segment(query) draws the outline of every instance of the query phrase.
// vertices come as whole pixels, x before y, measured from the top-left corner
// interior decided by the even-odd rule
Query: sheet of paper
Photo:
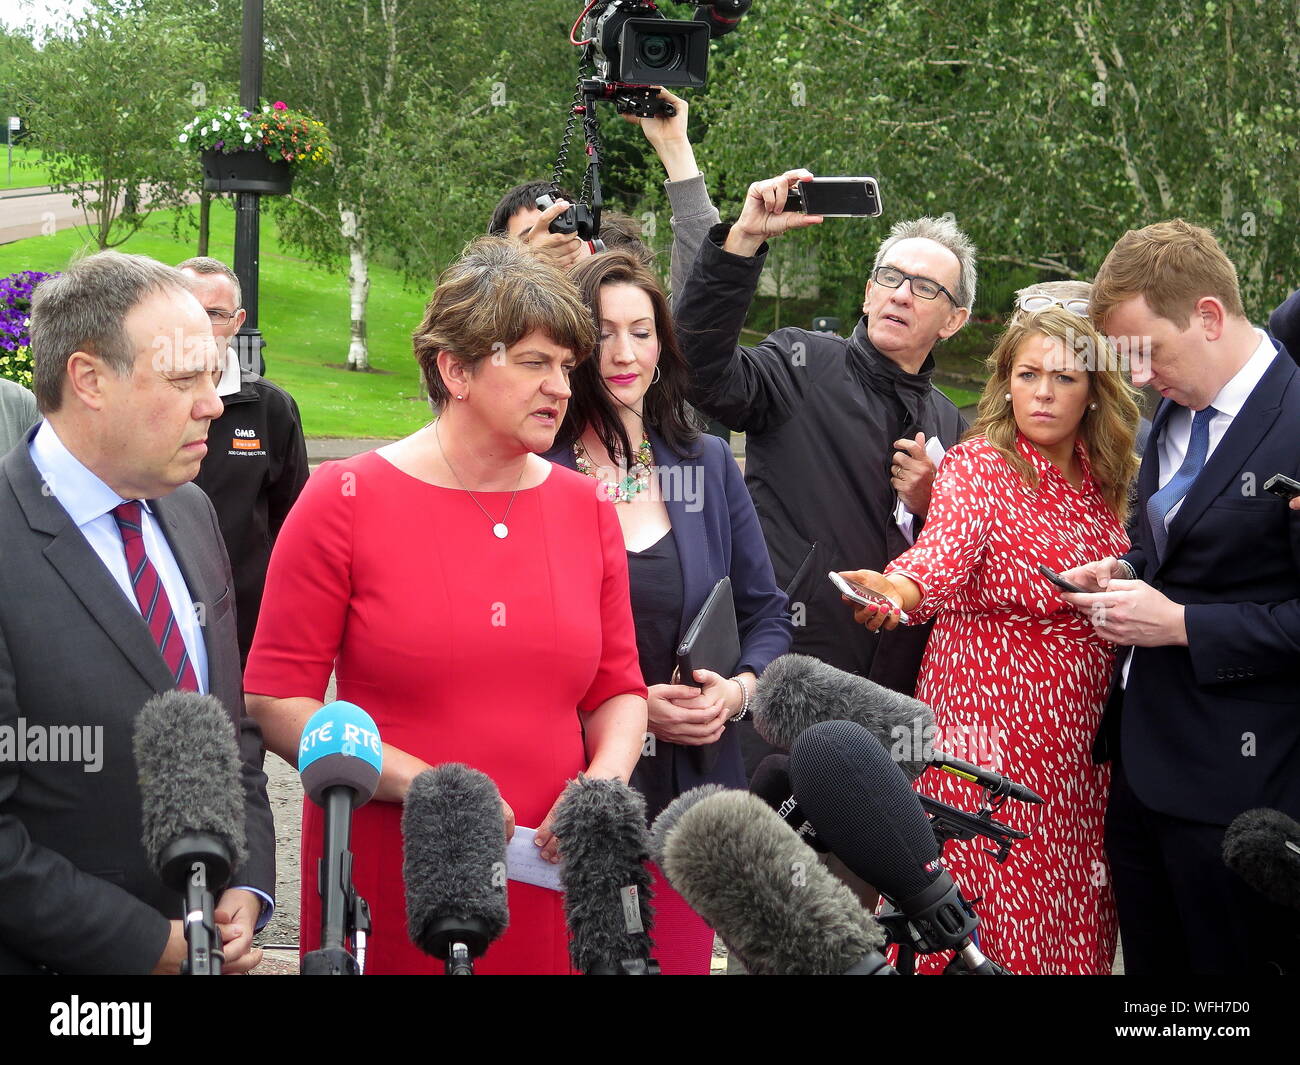
[[[557,892],[562,891],[560,876],[560,865],[548,862],[540,857],[540,849],[533,844],[536,829],[517,826],[507,848],[507,878]]]
[[[900,498],[897,503],[894,515],[894,520],[904,535],[909,544],[914,542],[915,535],[913,531],[914,516]],[[927,439],[925,447],[926,453],[937,469],[941,466],[945,451],[937,437],[932,436]]]

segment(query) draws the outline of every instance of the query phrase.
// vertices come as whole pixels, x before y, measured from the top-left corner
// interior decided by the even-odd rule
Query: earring
[[[1098,409],[1098,405],[1095,401],[1089,404],[1089,410],[1094,411]]]
[[[650,383],[652,385],[660,380],[661,376],[660,366],[656,364]]]
[[[459,400],[463,400],[464,396],[461,394],[457,394],[456,399]]]
[[[1011,402],[1012,396],[1010,392],[1007,392],[1004,397],[1005,402]]]

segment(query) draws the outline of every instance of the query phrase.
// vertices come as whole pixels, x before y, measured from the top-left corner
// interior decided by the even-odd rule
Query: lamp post
[[[241,191],[235,194],[235,237],[234,270],[239,279],[246,318],[236,340],[241,366],[264,374],[263,338],[259,327],[260,193]],[[240,104],[245,110],[256,112],[260,110],[263,63],[263,0],[243,0],[240,83]]]

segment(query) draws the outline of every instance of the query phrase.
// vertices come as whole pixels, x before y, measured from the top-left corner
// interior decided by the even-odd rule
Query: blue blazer
[[[1175,405],[1166,399],[1158,409],[1139,475],[1132,550],[1125,556],[1140,577],[1184,607],[1188,647],[1135,648],[1127,688],[1121,691],[1119,668],[1098,737],[1096,759],[1119,757],[1133,791],[1145,805],[1160,812],[1205,824],[1226,825],[1243,810],[1264,806],[1300,817],[1300,516],[1281,499],[1263,491],[1263,483],[1277,472],[1300,478],[1300,370],[1283,347],[1198,476],[1171,525],[1164,559],[1156,562],[1145,505],[1159,485],[1159,438]]]
[[[731,579],[741,645],[741,659],[736,671],[760,675],[772,660],[790,650],[793,634],[786,595],[778,588],[758,517],[739,468],[726,443],[706,433],[697,441],[698,457],[687,457],[674,452],[656,430],[646,429],[665,488],[665,501],[682,570],[683,608],[679,640],[719,579],[729,575]],[[706,782],[744,788],[746,781],[736,729],[728,728],[721,739],[709,748],[687,747],[656,741],[656,758],[671,752],[679,792]],[[558,447],[544,456],[556,463],[576,470],[572,447]]]

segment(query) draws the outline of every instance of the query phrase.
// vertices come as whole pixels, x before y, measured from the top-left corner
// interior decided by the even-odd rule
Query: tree
[[[71,194],[99,248],[118,246],[138,230],[151,210],[182,206],[196,181],[192,159],[176,150],[176,132],[192,113],[191,88],[204,72],[204,52],[198,41],[181,21],[104,10],[76,21],[66,36],[48,39],[43,48],[20,60],[12,76],[34,146],[41,149],[54,190]]]
[[[950,210],[978,242],[983,265],[1030,266],[1050,276],[1090,277],[1123,230],[1178,215],[1213,229],[1239,266],[1248,308],[1258,320],[1300,275],[1300,254],[1284,212],[1300,200],[1300,177],[1295,166],[1300,94],[1295,78],[1274,73],[1293,70],[1300,55],[1299,5],[1181,0],[1154,7],[1132,0],[1066,0],[1050,5],[1012,5],[980,0],[945,7],[942,16],[902,0],[769,0],[740,26],[741,45],[719,57],[701,114],[709,130],[699,152],[724,197],[737,204],[747,181],[802,164],[819,173],[872,173],[880,178],[887,220]],[[856,303],[882,224],[830,222],[800,238],[817,247],[823,281],[839,284],[844,311]]]
[[[353,6],[323,5],[305,0],[279,0],[267,12],[268,84],[311,107],[330,127],[336,150],[329,172],[298,189],[290,202],[276,205],[283,235],[321,262],[348,260],[351,316],[348,368],[367,369],[366,315],[370,266],[377,249],[410,277],[426,280],[456,254],[470,236],[483,230],[489,209],[503,189],[541,171],[558,143],[576,62],[566,34],[575,12],[570,0],[542,0],[528,5],[526,18],[498,3],[470,0],[450,7],[432,0],[361,0]]]

